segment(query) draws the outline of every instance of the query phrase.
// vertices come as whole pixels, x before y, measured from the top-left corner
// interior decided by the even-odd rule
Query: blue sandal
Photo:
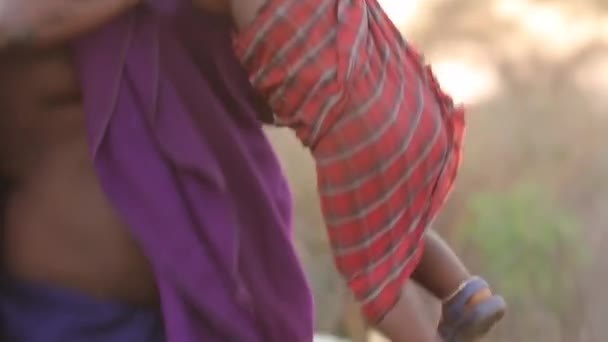
[[[467,302],[478,292],[489,287],[487,283],[482,279],[477,277],[471,279],[457,295],[449,303],[444,305],[443,310],[443,316],[438,329],[441,337],[444,342],[470,342],[475,341],[486,334],[504,315],[506,311],[506,304],[503,298],[497,295],[489,297],[470,308],[466,307]]]

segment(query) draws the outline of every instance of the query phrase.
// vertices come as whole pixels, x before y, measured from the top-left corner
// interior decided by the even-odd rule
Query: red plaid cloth
[[[461,146],[464,130],[464,114],[440,88],[430,70],[403,39],[376,0],[270,0],[252,25],[237,37],[236,50],[250,76],[253,85],[268,101],[275,114],[276,124],[293,128],[303,143],[311,149],[316,163],[321,204],[337,266],[362,304],[363,310],[370,321],[375,322],[391,309],[398,300],[404,284],[418,264],[422,252],[423,234],[443,204],[453,184],[461,157]]]

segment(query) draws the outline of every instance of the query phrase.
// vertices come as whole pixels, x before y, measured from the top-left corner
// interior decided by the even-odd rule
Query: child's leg
[[[424,237],[425,248],[419,265],[413,275],[412,278],[426,289],[437,298],[444,301],[450,298],[459,287],[471,278],[470,273],[448,245],[433,231],[429,230]]]
[[[412,278],[443,302],[443,308],[442,321],[439,328],[441,334],[445,341],[471,341],[485,334],[504,314],[506,306],[502,298],[498,296],[494,296],[485,282],[479,278],[472,277],[464,265],[447,244],[434,232],[428,231],[425,236],[425,248],[419,265]]]

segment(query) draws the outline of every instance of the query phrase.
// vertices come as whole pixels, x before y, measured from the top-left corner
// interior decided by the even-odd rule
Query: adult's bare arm
[[[42,47],[65,42],[89,31],[94,29],[122,13],[136,6],[141,0],[2,0],[0,4],[0,49],[15,47]]]

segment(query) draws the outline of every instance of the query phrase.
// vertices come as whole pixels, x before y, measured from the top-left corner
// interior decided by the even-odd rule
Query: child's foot
[[[460,291],[443,305],[443,310],[442,319],[439,325],[439,333],[444,342],[470,342],[475,341],[487,334],[492,327],[503,317],[506,311],[506,304],[503,298],[492,294],[487,283],[481,278],[474,277],[468,281]]]

